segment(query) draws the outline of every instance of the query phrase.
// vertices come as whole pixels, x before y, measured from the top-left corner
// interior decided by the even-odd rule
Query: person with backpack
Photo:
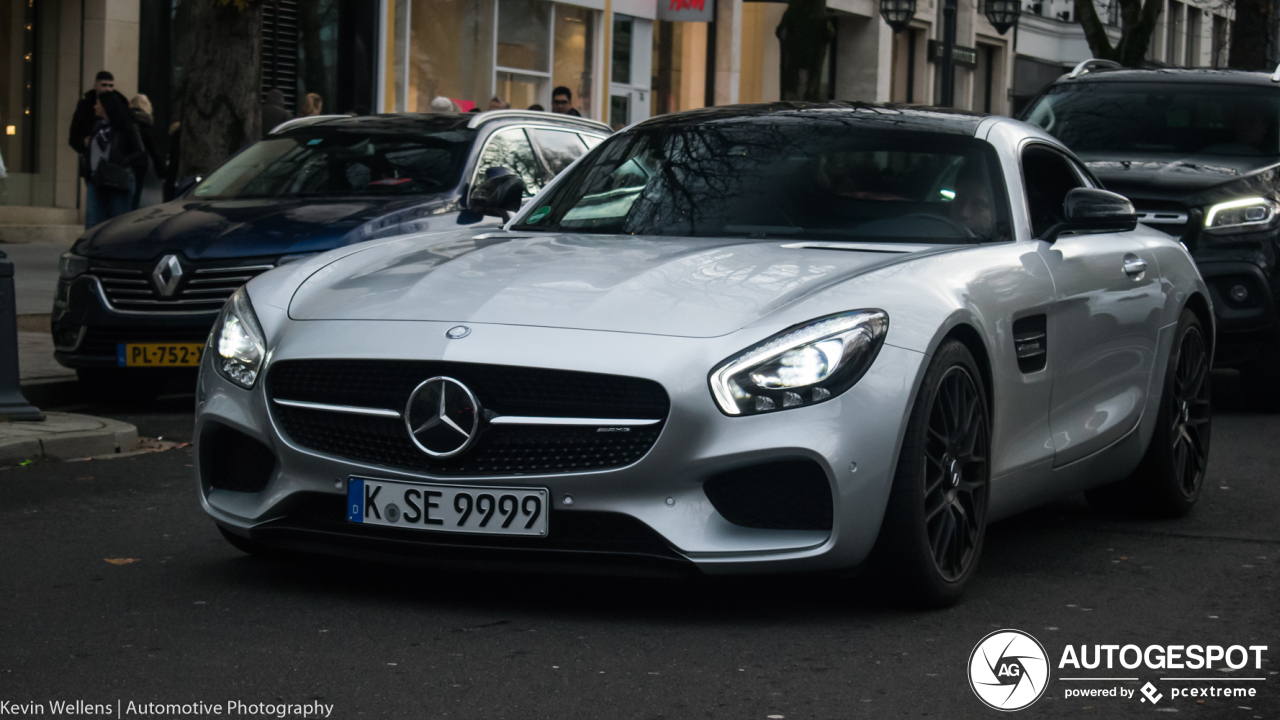
[[[92,227],[131,210],[137,180],[133,168],[146,157],[146,151],[123,96],[115,93],[98,94],[94,107],[96,120],[87,139],[88,145],[81,157],[81,175],[87,183],[86,227]]]

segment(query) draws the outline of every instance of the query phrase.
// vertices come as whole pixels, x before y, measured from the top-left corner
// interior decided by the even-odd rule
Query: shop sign
[[[715,0],[657,0],[656,17],[659,20],[691,22],[710,22],[714,20],[714,6]]]

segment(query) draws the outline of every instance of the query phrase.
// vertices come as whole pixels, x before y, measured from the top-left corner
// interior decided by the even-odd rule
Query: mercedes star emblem
[[[458,455],[470,447],[478,434],[481,418],[479,403],[470,389],[456,379],[439,376],[428,379],[417,386],[411,394],[405,412],[405,422],[411,438],[416,446],[428,455],[437,458],[446,458]]]
[[[460,325],[450,328],[446,333],[446,337],[450,339],[461,339],[467,337],[471,331],[469,327],[464,325]]]

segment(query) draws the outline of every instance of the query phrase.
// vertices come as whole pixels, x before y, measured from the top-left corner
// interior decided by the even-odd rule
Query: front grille
[[[274,267],[274,258],[194,262],[178,257],[182,272],[170,295],[163,295],[153,276],[162,258],[145,261],[121,261],[92,259],[88,273],[100,280],[108,301],[113,307],[123,310],[164,313],[169,312],[217,312],[234,291],[258,275]]]
[[[788,530],[830,530],[832,526],[833,503],[831,490],[826,474],[818,464],[812,460],[794,459],[767,462],[722,472],[709,478],[703,485],[704,492],[715,508],[729,523],[752,528]]]
[[[118,343],[205,343],[210,331],[210,327],[110,327],[98,326],[87,328],[83,337],[74,351],[77,355],[116,357]]]
[[[600,374],[491,365],[413,361],[349,360],[298,360],[275,363],[268,376],[269,398],[403,411],[414,388],[428,378],[444,375],[460,380],[474,392],[482,407],[499,415],[546,417],[665,419],[669,409],[669,399],[659,383],[643,379]],[[274,404],[270,407],[283,433],[300,446],[360,462],[421,471],[443,476],[546,474],[600,470],[633,464],[646,454],[660,435],[663,423],[631,427],[625,432],[600,432],[598,426],[490,425],[461,457],[442,460],[425,455],[413,442],[402,419],[340,413]]]
[[[250,493],[260,492],[265,488],[274,472],[277,460],[271,450],[258,441],[243,433],[225,426],[213,426],[204,437],[201,456],[205,459],[204,468],[210,487],[225,490]]]

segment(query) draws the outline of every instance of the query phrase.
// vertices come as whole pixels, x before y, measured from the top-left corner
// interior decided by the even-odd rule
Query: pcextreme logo
[[[1015,711],[1023,709],[1034,703],[1044,694],[1049,678],[1049,663],[1047,653],[1039,641],[1027,633],[1014,629],[1003,629],[988,634],[974,648],[969,659],[968,674],[971,687],[978,698],[989,707],[1002,711]]]

